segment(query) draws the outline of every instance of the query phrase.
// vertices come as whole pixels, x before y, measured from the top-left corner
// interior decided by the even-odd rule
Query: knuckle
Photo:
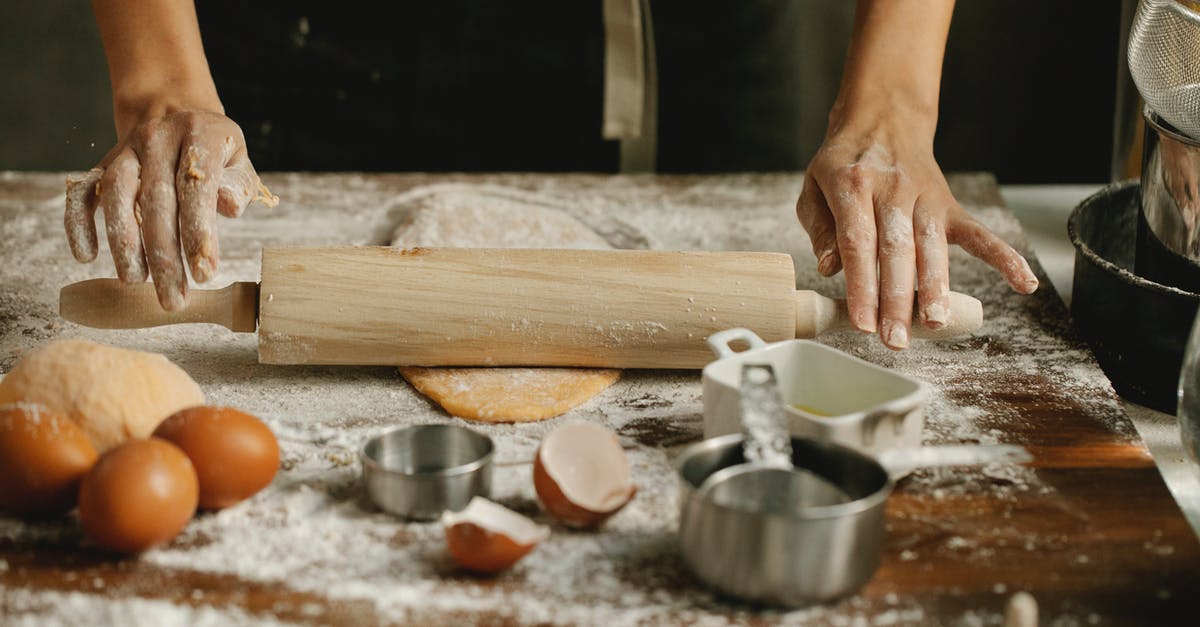
[[[910,186],[906,178],[894,173],[888,175],[883,183],[879,184],[882,190],[882,195],[886,198],[895,199],[904,198],[910,195],[906,193]]]
[[[910,238],[898,238],[886,237],[881,239],[879,249],[881,256],[887,257],[906,256],[912,256],[915,252],[913,243]]]
[[[141,124],[136,127],[130,132],[129,139],[130,143],[136,146],[148,146],[152,145],[153,139],[157,125],[153,121]]]
[[[872,181],[872,176],[866,167],[859,163],[855,163],[846,166],[842,169],[840,178],[842,183],[851,191],[856,193],[860,193],[866,190]]]
[[[163,208],[172,203],[175,197],[175,191],[172,185],[164,181],[153,181],[155,182],[145,183],[139,188],[138,198],[139,204],[153,213],[157,209]]]
[[[107,196],[111,193],[119,193],[119,185],[127,169],[124,164],[119,161],[106,168],[99,179],[99,188],[102,192],[101,197]]]
[[[126,179],[136,178],[140,172],[140,165],[136,159],[132,158],[125,158],[123,159],[118,159],[109,169],[114,171],[114,176],[119,179],[125,180]]]
[[[189,129],[197,127],[200,123],[202,118],[202,114],[195,111],[186,110],[173,112],[168,118],[172,124],[184,129]]]
[[[864,250],[874,245],[874,238],[870,233],[863,229],[847,228],[839,231],[838,236],[839,242],[843,247],[853,250]]]
[[[924,242],[932,241],[943,237],[943,230],[942,226],[938,221],[926,218],[918,218],[914,220],[914,233]]]

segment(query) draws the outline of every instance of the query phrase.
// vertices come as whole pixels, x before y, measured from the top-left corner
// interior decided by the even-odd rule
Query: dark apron
[[[238,3],[227,0],[208,0],[197,3],[206,50],[226,111],[245,131],[253,160],[261,170],[392,171],[619,171],[622,159],[620,133],[603,133],[614,119],[611,89],[607,119],[605,104],[606,2],[508,2],[458,1],[383,3],[354,1],[332,2]],[[793,170],[803,167],[803,155],[815,148],[800,140],[802,59],[797,38],[795,3],[756,0],[745,2],[659,2],[652,4],[657,74],[657,124],[650,147],[660,171]],[[608,0],[609,5],[640,6],[639,0]],[[615,29],[609,6],[609,35]]]

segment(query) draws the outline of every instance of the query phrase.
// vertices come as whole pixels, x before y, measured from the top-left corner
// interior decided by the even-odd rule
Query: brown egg
[[[52,516],[67,512],[75,506],[80,481],[96,461],[98,454],[88,437],[74,422],[42,406],[28,403],[0,405],[0,510],[30,516]]]
[[[583,528],[597,526],[624,507],[634,496],[637,487],[632,482],[629,463],[614,432],[600,425],[582,421],[574,421],[563,424],[544,437],[535,457],[533,471],[534,485],[539,501],[547,511],[568,526]]]
[[[162,422],[153,435],[174,442],[187,454],[196,470],[200,488],[200,507],[206,509],[219,509],[233,505],[251,496],[270,484],[279,467],[280,455],[277,442],[273,434],[265,424],[250,414],[228,407],[198,406],[179,411]]]
[[[547,538],[550,532],[548,528],[498,504],[480,497],[474,497],[465,509],[459,512],[447,512],[442,515],[442,521],[449,551],[453,559],[463,568],[480,573],[493,573],[509,567],[527,554],[539,543]]]
[[[144,440],[131,440],[105,453],[83,480],[79,496],[79,516],[84,532],[91,541],[103,548],[124,553],[136,553],[170,541],[184,528],[195,512],[198,499],[198,482],[192,464],[180,448],[165,440],[151,438]]]

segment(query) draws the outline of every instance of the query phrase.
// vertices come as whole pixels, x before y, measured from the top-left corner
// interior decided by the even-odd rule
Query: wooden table
[[[390,368],[288,368],[257,365],[253,338],[203,326],[108,333],[82,329],[56,319],[56,292],[63,283],[112,273],[109,262],[83,267],[72,262],[61,235],[62,175],[4,174],[0,176],[0,373],[12,367],[21,352],[56,337],[83,337],[166,354],[196,377],[211,401],[232,404],[260,414],[280,436],[284,466],[274,485],[252,501],[222,513],[200,515],[172,545],[133,559],[117,559],[88,548],[72,519],[32,524],[0,517],[0,615],[41,623],[241,623],[267,619],[306,624],[633,623],[801,622],[843,625],[860,618],[883,624],[997,624],[1011,594],[1027,590],[1039,601],[1043,621],[1112,624],[1181,623],[1200,588],[1200,544],[1170,497],[1151,459],[1047,282],[1032,298],[1015,296],[983,265],[954,254],[954,287],[983,299],[988,322],[977,336],[947,345],[918,344],[898,355],[849,332],[821,339],[864,358],[922,377],[933,385],[927,428],[928,442],[1001,441],[1026,445],[1036,457],[1030,468],[919,472],[902,482],[888,504],[888,537],[882,568],[859,595],[836,604],[787,612],[749,607],[714,597],[689,578],[675,553],[676,498],[669,463],[678,446],[701,438],[698,374],[691,372],[634,372],[573,415],[606,423],[638,444],[630,456],[641,491],[630,507],[593,535],[560,529],[517,568],[492,580],[457,573],[446,557],[437,525],[398,522],[370,508],[358,488],[356,448],[367,435],[399,423],[453,421],[407,388]],[[222,222],[223,264],[215,284],[256,278],[260,246],[382,243],[408,210],[441,194],[559,205],[621,246],[778,250],[796,257],[799,286],[836,292],[837,282],[817,278],[806,239],[791,215],[800,175],[773,175],[636,177],[572,176],[274,175],[267,180],[285,201],[278,210],[253,210],[238,223]],[[497,499],[542,521],[522,466],[549,424],[477,427],[498,441]],[[1019,228],[987,175],[952,176],[956,194],[983,222],[1020,244]]]

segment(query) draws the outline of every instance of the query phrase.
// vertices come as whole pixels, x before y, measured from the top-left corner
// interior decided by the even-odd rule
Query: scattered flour
[[[0,185],[23,192],[0,194],[0,370],[7,370],[23,352],[53,337],[80,337],[165,354],[193,376],[213,403],[237,406],[264,418],[281,440],[282,470],[273,485],[249,501],[222,512],[202,514],[169,546],[143,554],[130,578],[163,598],[127,598],[127,587],[108,585],[82,593],[96,569],[60,565],[28,566],[14,560],[38,547],[77,546],[82,542],[74,522],[31,524],[0,517],[1,610],[11,625],[109,621],[120,624],[261,624],[269,619],[237,605],[210,605],[210,595],[154,584],[197,573],[234,579],[241,586],[274,585],[303,596],[314,617],[334,603],[360,603],[368,614],[359,623],[535,622],[619,625],[659,623],[718,625],[765,621],[814,621],[829,625],[910,624],[932,621],[917,599],[885,589],[830,605],[791,612],[760,611],[717,599],[685,574],[675,548],[678,502],[671,463],[676,448],[701,437],[700,377],[695,372],[629,371],[619,383],[569,415],[606,424],[637,446],[627,452],[640,490],[630,505],[594,534],[554,527],[554,534],[512,570],[494,579],[472,578],[453,569],[438,524],[404,523],[372,509],[359,488],[358,450],[368,437],[397,424],[454,422],[402,383],[393,368],[280,367],[257,364],[255,338],[204,325],[114,332],[84,329],[59,321],[55,312],[59,284],[113,273],[103,237],[98,266],[76,265],[62,240],[62,177],[2,175]],[[820,338],[825,343],[932,384],[926,441],[1036,444],[1040,425],[1064,412],[1086,415],[1132,443],[1137,438],[1091,356],[1070,331],[1064,310],[1048,287],[1029,298],[1016,297],[994,272],[956,249],[951,252],[952,287],[983,299],[988,322],[975,337],[943,345],[914,341],[911,349],[896,354],[875,339],[844,331]],[[625,177],[500,175],[432,186],[452,193],[498,195],[563,209],[619,248],[767,250],[792,254],[800,286],[837,296],[840,278],[821,278],[793,208],[800,175],[738,175],[715,177]],[[222,257],[213,286],[257,278],[261,246],[386,243],[416,197],[431,188],[405,189],[438,180],[409,175],[303,175],[269,176],[269,185],[286,201],[275,209],[254,208],[237,222],[222,221]],[[983,529],[939,514],[937,503],[972,494],[1005,508],[1025,494],[1053,495],[1055,488],[1027,467],[921,470],[899,484],[897,494],[924,498],[928,511],[894,523],[886,557],[894,568],[919,568],[922,558],[937,553],[986,569],[993,559],[980,540],[1000,538],[1019,548],[1029,534],[1017,516]],[[469,425],[495,439],[497,451],[494,498],[507,507],[552,525],[536,504],[527,463],[554,421],[516,425]],[[1019,226],[1008,212],[975,206],[974,215],[1009,241],[1020,242]],[[49,570],[72,590],[29,589],[22,583],[26,567]],[[998,614],[982,611],[963,616],[963,624],[998,624]],[[1051,400],[1040,411],[1022,412],[1020,401],[1035,393]],[[1037,539],[1026,549],[1043,553],[1056,548]],[[1166,543],[1157,539],[1146,552],[1165,552]],[[104,573],[124,567],[112,563],[95,567]],[[627,332],[654,334],[649,323]]]

